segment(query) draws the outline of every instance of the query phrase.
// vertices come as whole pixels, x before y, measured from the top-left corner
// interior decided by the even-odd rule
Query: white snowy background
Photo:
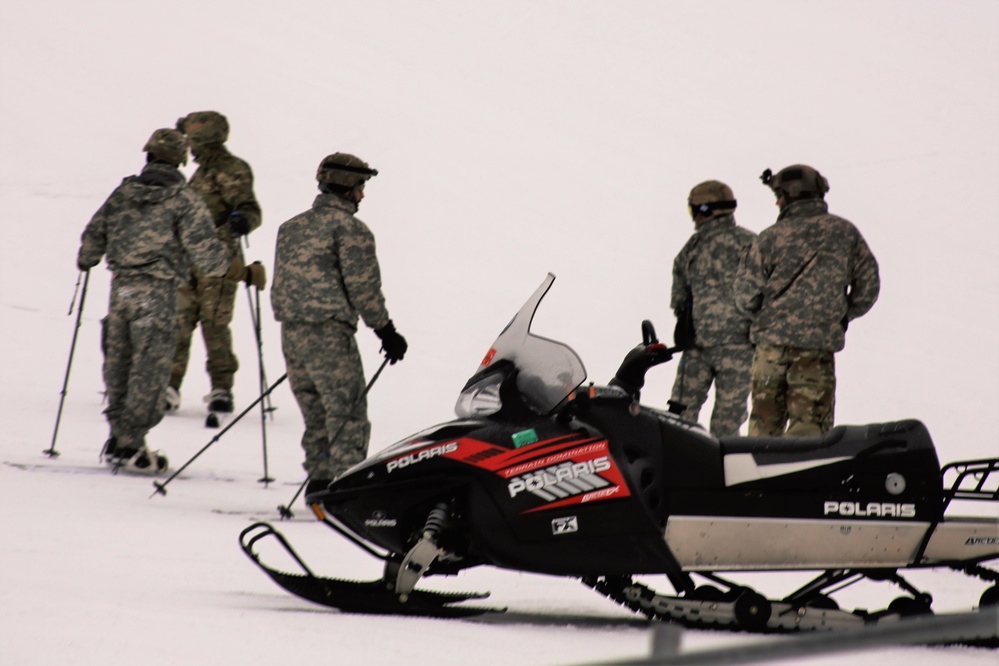
[[[277,226],[312,203],[317,162],[331,151],[354,152],[378,169],[359,214],[376,233],[388,308],[411,348],[404,362],[386,369],[370,394],[373,452],[425,426],[451,419],[453,400],[491,341],[549,270],[559,277],[535,321],[535,332],[573,345],[597,383],[609,379],[648,317],[668,340],[674,321],[667,304],[672,259],[693,230],[684,204],[690,187],[705,179],[721,179],[736,191],[739,223],[758,232],[775,220],[772,194],[757,181],[760,171],[803,161],[820,169],[831,183],[830,208],[858,225],[880,261],[884,289],[872,312],[852,325],[838,363],[837,423],[860,423],[916,417],[928,424],[942,461],[996,456],[999,386],[999,229],[995,209],[999,171],[999,4],[992,0],[612,2],[573,0],[297,2],[0,0],[0,664],[33,664],[565,664],[646,654],[649,626],[573,581],[482,568],[426,587],[490,590],[507,614],[468,621],[344,615],[289,596],[253,567],[235,540],[252,515],[273,520],[301,482],[300,415],[286,384],[275,391],[267,436],[271,484],[264,486],[260,416],[253,411],[154,498],[149,478],[109,475],[96,461],[104,438],[99,321],[106,311],[109,276],[102,266],[92,271],[56,447],[62,456],[47,459],[76,316],[66,316],[78,276],[74,261],[82,228],[121,178],[140,171],[147,135],[190,111],[216,109],[231,120],[230,149],[253,165],[264,220],[245,253],[271,267]],[[203,427],[204,351],[196,340],[179,415],[168,417],[148,437],[178,468],[215,436]],[[378,564],[322,527],[300,519],[279,526],[319,573],[356,578],[378,577]],[[258,364],[247,295],[240,292],[233,329],[242,366],[235,391],[239,409],[258,394]],[[995,653],[967,648],[910,648],[864,653],[883,664],[994,664]],[[934,593],[938,611],[970,610],[985,586],[949,572],[919,572],[911,578]],[[267,291],[263,295],[263,361],[272,382],[285,372]],[[684,637],[687,649],[703,649],[765,638],[695,630]],[[651,372],[643,399],[663,406],[675,375],[672,365]],[[895,595],[873,586],[844,595],[859,607],[879,608]],[[369,374],[380,362],[376,337],[365,329],[358,335]],[[788,575],[765,575],[755,583],[773,595],[790,591]],[[841,663],[839,656],[814,658],[809,664]]]

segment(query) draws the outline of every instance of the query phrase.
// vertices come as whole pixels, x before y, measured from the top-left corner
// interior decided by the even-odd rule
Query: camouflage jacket
[[[734,280],[740,264],[756,236],[753,232],[737,225],[733,215],[727,214],[705,221],[696,230],[674,260],[671,296],[671,307],[677,315],[686,300],[686,288],[690,287],[693,297],[694,322],[699,348],[725,344],[742,343],[747,344],[751,317],[736,306],[733,289]]]
[[[196,192],[202,196],[211,214],[218,236],[226,245],[233,257],[237,253],[239,240],[229,227],[228,218],[234,212],[238,212],[248,220],[251,232],[260,227],[262,220],[261,210],[253,192],[253,175],[250,166],[243,160],[233,155],[222,145],[207,148],[205,153],[198,156],[199,167],[190,179],[189,186]]]
[[[82,235],[77,261],[80,269],[88,269],[97,265],[106,253],[109,269],[117,276],[133,276],[142,275],[180,282],[187,279],[193,265],[208,275],[224,275],[231,262],[225,248],[215,234],[209,213],[201,198],[186,186],[183,175],[175,168],[164,164],[148,163],[139,175],[125,178],[91,219]]]
[[[373,234],[363,222],[355,217],[357,205],[332,194],[321,193],[316,198],[311,209],[283,223],[278,233],[271,300],[276,320],[283,322],[320,322],[332,319],[356,329],[359,315],[372,330],[388,324],[389,316],[381,289],[381,281]]]
[[[834,351],[844,348],[846,323],[867,313],[879,297],[880,281],[877,261],[857,228],[845,219],[829,214],[826,202],[819,200],[804,200],[790,204],[782,210],[775,224],[761,232],[742,265],[735,285],[736,297],[740,306],[755,315],[750,334],[752,343]]]

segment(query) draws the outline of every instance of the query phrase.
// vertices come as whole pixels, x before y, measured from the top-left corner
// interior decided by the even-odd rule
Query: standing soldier
[[[674,260],[671,306],[678,317],[682,317],[684,308],[692,308],[695,339],[676,343],[684,347],[670,401],[684,405],[683,418],[696,423],[713,382],[716,394],[710,424],[710,432],[717,437],[736,436],[746,419],[753,349],[749,339],[750,317],[736,307],[733,290],[735,275],[755,237],[754,233],[737,225],[733,214],[737,204],[731,189],[722,182],[711,180],[696,185],[689,194],[688,205],[696,230]]]
[[[230,153],[224,145],[230,132],[226,117],[216,111],[192,112],[177,122],[177,128],[185,133],[190,142],[192,155],[199,166],[189,182],[190,189],[201,195],[211,214],[218,237],[228,249],[230,257],[241,256],[239,240],[261,225],[261,211],[254,195],[252,171],[246,162]],[[167,393],[168,411],[176,411],[180,405],[180,388],[187,368],[193,331],[200,322],[207,358],[206,367],[211,383],[211,391],[207,398],[209,412],[232,412],[234,375],[240,365],[232,349],[232,335],[229,327],[232,320],[238,281],[206,275],[195,270],[180,288],[178,307],[179,331]],[[263,266],[257,261],[249,266],[252,275],[248,284],[262,290],[266,285],[266,275]]]
[[[378,172],[353,155],[338,152],[323,159],[316,173],[320,191],[311,208],[280,225],[277,241],[272,303],[276,319],[281,322],[282,344],[290,384],[306,424],[301,443],[306,455],[303,466],[311,479],[306,493],[325,486],[345,469],[365,459],[370,432],[366,403],[362,398],[365,387],[364,372],[355,337],[359,318],[380,337],[386,358],[392,363],[402,360],[408,346],[404,338],[397,333],[385,305],[373,234],[355,214],[364,195],[365,182]]]
[[[168,462],[164,454],[149,451],[144,436],[163,418],[172,352],[176,343],[177,285],[187,279],[192,265],[203,275],[241,277],[246,270],[238,258],[231,262],[223,244],[216,237],[209,213],[201,198],[187,187],[178,167],[187,161],[187,139],[173,128],[156,130],[144,147],[148,162],[139,175],[124,179],[89,222],[83,234],[77,260],[78,268],[84,272],[97,265],[104,255],[113,274],[108,315],[102,321],[103,371],[108,403],[105,413],[112,432],[101,454],[112,465],[151,474],[166,470]]]
[[[835,384],[834,353],[844,348],[847,323],[867,313],[879,297],[880,283],[878,263],[861,234],[851,222],[829,213],[823,196],[830,190],[827,180],[811,166],[791,165],[774,175],[768,168],[760,178],[774,191],[780,211],[775,224],[761,232],[741,268],[735,285],[739,305],[754,315],[750,336],[756,347],[752,371],[752,410],[749,434],[808,436],[826,432],[834,426]]]

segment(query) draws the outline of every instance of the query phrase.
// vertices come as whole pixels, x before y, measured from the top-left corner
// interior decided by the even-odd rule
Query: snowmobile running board
[[[423,616],[448,618],[473,616],[489,612],[501,612],[502,609],[483,607],[450,605],[473,599],[482,599],[488,597],[488,593],[442,592],[412,590],[403,602],[394,592],[391,584],[383,580],[365,581],[351,581],[317,576],[308,567],[280,532],[267,522],[256,522],[242,531],[239,538],[241,547],[245,554],[276,583],[288,592],[314,603],[353,613]],[[296,574],[279,571],[263,564],[253,546],[260,540],[267,537],[273,537],[305,573]]]

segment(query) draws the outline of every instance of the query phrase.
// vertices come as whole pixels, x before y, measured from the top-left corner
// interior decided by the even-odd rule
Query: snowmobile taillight
[[[310,504],[310,508],[313,512],[317,519],[321,521],[325,521],[326,515],[324,510],[321,504],[319,502]]]

